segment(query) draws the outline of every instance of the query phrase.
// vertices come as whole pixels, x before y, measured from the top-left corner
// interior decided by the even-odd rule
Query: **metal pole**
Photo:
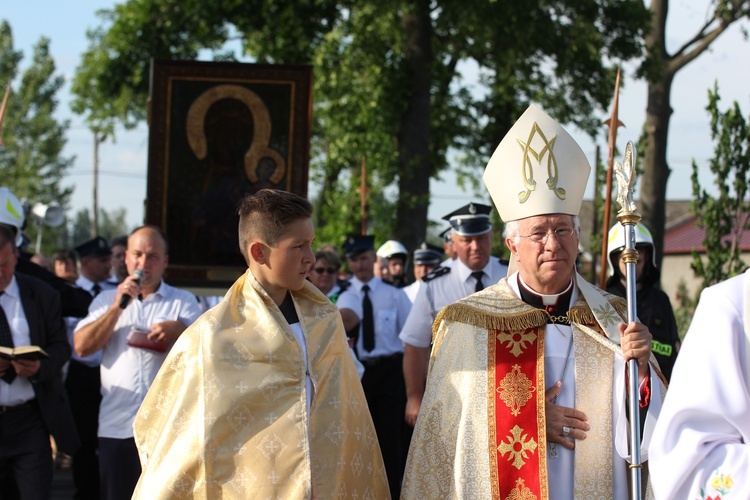
[[[613,169],[617,177],[618,183],[618,203],[622,206],[617,216],[618,220],[623,226],[625,238],[625,247],[621,257],[626,265],[627,318],[629,323],[637,321],[636,284],[636,271],[635,267],[638,260],[638,253],[635,247],[635,225],[641,220],[641,215],[637,212],[633,198],[633,188],[636,176],[635,148],[632,142],[628,142],[625,152],[625,158],[623,164],[616,163]],[[638,381],[639,372],[637,360],[632,359],[628,361],[628,377],[629,415],[631,436],[630,447],[632,462],[630,466],[633,499],[641,499],[641,471],[642,467],[640,448],[641,444],[640,427],[639,386]]]

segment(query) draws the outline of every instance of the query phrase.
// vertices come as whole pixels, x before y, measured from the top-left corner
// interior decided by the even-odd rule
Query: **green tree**
[[[651,24],[646,39],[647,55],[640,69],[640,73],[645,76],[648,82],[645,132],[646,130],[645,154],[642,161],[643,169],[640,194],[641,209],[644,224],[652,231],[656,253],[657,265],[662,265],[664,230],[666,223],[666,194],[667,182],[671,171],[667,161],[667,152],[669,123],[672,112],[671,89],[674,79],[679,71],[707,50],[715,40],[733,24],[742,19],[747,19],[750,14],[750,0],[712,0],[709,4],[705,22],[696,33],[671,53],[666,50],[667,38],[666,26],[670,0],[651,0],[649,6],[651,14]]]
[[[84,54],[79,69],[76,73],[72,82],[71,91],[73,98],[71,102],[71,108],[74,113],[84,116],[84,120],[93,137],[93,167],[95,187],[98,179],[100,145],[110,139],[114,142],[116,138],[115,131],[118,123],[128,129],[135,128],[141,115],[131,116],[128,111],[132,98],[132,92],[122,92],[116,99],[107,93],[107,89],[110,84],[107,78],[95,72],[101,67],[101,61],[96,60],[105,56],[102,52],[89,51]],[[93,40],[103,36],[100,28],[87,31],[87,39]],[[90,234],[98,233],[101,221],[95,216],[91,222]],[[98,194],[94,199],[93,214],[98,215]]]
[[[737,102],[724,112],[719,109],[720,98],[717,83],[713,91],[709,90],[709,103],[707,109],[711,117],[711,126],[712,138],[715,142],[714,156],[710,161],[710,169],[714,176],[714,184],[718,191],[718,197],[711,196],[701,186],[698,179],[698,165],[693,161],[692,181],[694,198],[693,210],[698,216],[698,226],[705,228],[704,245],[706,249],[705,263],[701,258],[697,251],[693,249],[693,262],[691,266],[697,275],[703,278],[702,287],[710,286],[740,273],[746,267],[740,257],[740,242],[743,234],[749,227],[750,207],[747,198],[750,175],[750,131]]]
[[[72,220],[71,239],[67,247],[73,248],[78,245],[90,239],[90,228],[91,222],[90,211],[86,208],[76,212]]]
[[[80,115],[85,115],[84,119],[86,124],[95,135],[95,139],[100,138],[102,142],[108,136],[114,137],[116,125],[120,124],[127,128],[133,128],[143,116],[141,114],[133,115],[128,112],[133,96],[132,92],[122,92],[115,98],[107,91],[112,84],[105,75],[96,72],[104,62],[99,59],[105,57],[105,53],[96,51],[88,51],[83,54],[81,63],[74,76],[71,86],[71,91],[73,98],[70,105],[73,112]],[[103,35],[101,28],[87,31],[87,39],[92,40],[100,39]]]
[[[697,305],[698,297],[696,296],[691,297],[684,280],[680,280],[676,294],[677,295],[677,299],[673,307],[679,335],[680,339],[683,340],[688,330]]]
[[[339,244],[347,232],[360,232],[359,194],[361,157],[367,158],[371,230],[381,241],[394,236],[412,249],[426,236],[429,182],[448,167],[449,156],[457,158],[464,182],[471,184],[501,138],[530,102],[538,102],[563,122],[573,122],[594,134],[599,126],[594,112],[608,106],[614,79],[613,66],[622,60],[639,56],[647,12],[640,0],[571,0],[516,2],[399,0],[315,1],[218,0],[211,2],[164,0],[131,0],[101,14],[103,25],[90,33],[90,46],[78,71],[101,90],[102,98],[123,104],[104,113],[124,122],[145,118],[149,58],[193,59],[205,48],[221,59],[234,57],[223,48],[231,38],[241,40],[243,55],[259,62],[312,63],[315,70],[312,176],[318,187],[318,240]],[[465,67],[476,67],[479,83],[460,75]]]
[[[14,50],[14,45],[11,27],[5,20],[0,25],[0,82],[9,82],[11,93],[7,105],[3,128],[4,147],[0,147],[0,177],[2,184],[9,187],[20,199],[28,201],[30,205],[37,203],[55,203],[66,208],[73,188],[63,188],[60,183],[75,158],[61,155],[66,142],[65,132],[69,125],[68,121],[58,122],[53,115],[58,105],[57,95],[64,82],[63,77],[55,74],[55,65],[49,51],[49,39],[41,38],[34,47],[31,64],[20,76],[20,81],[13,85],[19,76],[19,65],[23,58],[22,52]],[[56,241],[57,229],[44,228],[44,240]],[[31,241],[35,242],[38,227],[28,223],[27,234]]]
[[[99,230],[98,235],[109,241],[114,237],[127,234],[134,228],[129,228],[126,219],[126,208],[119,208],[111,211],[111,212],[104,209],[99,209]],[[91,212],[86,208],[80,210],[76,213],[72,222],[71,237],[68,247],[73,248],[91,239],[90,229],[91,227]]]

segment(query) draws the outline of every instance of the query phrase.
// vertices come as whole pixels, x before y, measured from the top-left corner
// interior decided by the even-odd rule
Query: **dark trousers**
[[[365,372],[362,379],[362,384],[379,442],[389,483],[392,498],[399,498],[408,446],[403,445],[406,441],[404,434],[406,424],[404,418],[406,402],[406,395],[402,364],[403,360],[403,355],[395,355],[389,357],[379,358],[374,362],[365,363]]]
[[[73,457],[72,468],[73,478],[76,490],[74,498],[78,500],[96,500],[100,498],[99,487],[100,483],[98,449],[98,420],[101,397],[100,368],[87,366],[75,360],[70,360],[65,386],[73,415],[77,431],[81,441],[81,446]]]
[[[118,439],[99,437],[99,444],[100,474],[101,480],[101,497],[106,500],[130,500],[141,473],[140,461],[134,439]]]
[[[53,471],[53,465],[49,433],[43,421],[35,401],[17,409],[13,408],[6,412],[0,414],[0,500],[19,499],[50,499]]]

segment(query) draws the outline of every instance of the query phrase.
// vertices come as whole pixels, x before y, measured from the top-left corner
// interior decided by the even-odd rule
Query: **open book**
[[[157,342],[147,338],[150,333],[150,329],[137,327],[133,327],[127,336],[127,345],[142,348],[153,350],[159,352],[166,352],[169,347],[169,344],[161,342]]]
[[[41,347],[32,345],[30,346],[20,346],[13,348],[0,346],[0,357],[10,360],[19,359],[23,359],[34,360],[42,358],[48,358],[48,355]]]

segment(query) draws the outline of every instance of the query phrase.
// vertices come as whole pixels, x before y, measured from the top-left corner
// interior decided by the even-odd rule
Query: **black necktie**
[[[91,289],[91,293],[93,297],[96,297],[102,290],[101,286],[97,283],[95,283],[93,287]]]
[[[7,317],[3,308],[0,305],[0,346],[13,348],[14,344],[10,327]],[[10,385],[16,376],[15,370],[11,364],[2,377],[3,380]],[[0,291],[0,296],[4,295],[4,291]]]
[[[478,292],[484,289],[484,286],[482,282],[482,277],[486,274],[482,271],[476,271],[471,273],[471,276],[475,278],[476,280],[475,292]]]
[[[369,352],[373,350],[375,345],[374,326],[372,302],[369,297],[368,293],[370,289],[368,285],[364,285],[362,288],[363,294],[362,304],[363,310],[362,328],[363,336],[363,346],[365,350]]]

